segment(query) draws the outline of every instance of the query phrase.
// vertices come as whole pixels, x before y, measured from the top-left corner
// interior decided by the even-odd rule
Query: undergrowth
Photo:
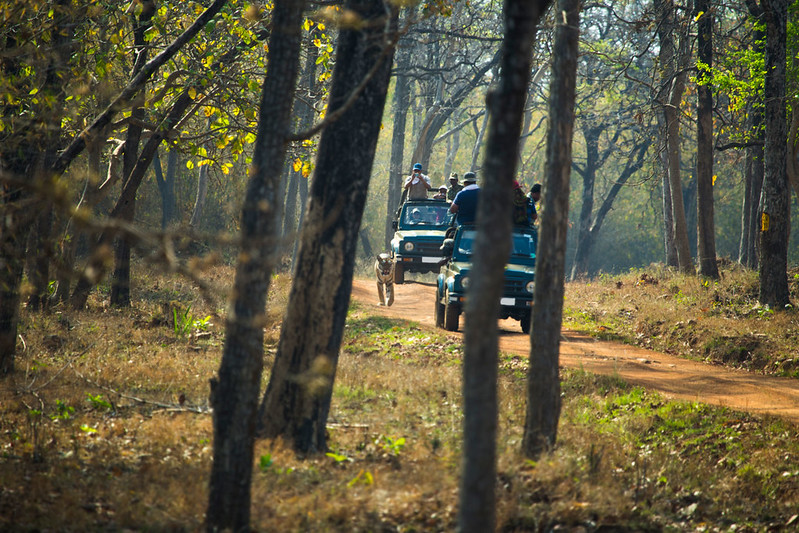
[[[202,531],[212,450],[212,423],[207,401],[208,381],[217,371],[224,341],[224,304],[199,298],[189,285],[154,277],[136,280],[140,295],[130,310],[110,310],[97,294],[87,312],[21,313],[23,345],[17,360],[18,372],[0,382],[0,531]],[[596,376],[580,370],[562,370],[563,407],[556,448],[534,463],[520,454],[526,395],[525,359],[501,354],[497,495],[499,531],[795,531],[799,498],[799,429],[785,422],[689,402],[673,402],[612,376]],[[354,305],[348,317],[328,424],[330,451],[323,455],[301,459],[278,441],[257,441],[254,465],[252,523],[254,531],[454,531],[461,455],[461,366],[463,353],[460,338],[408,321],[377,317]],[[575,284],[569,285],[569,325],[598,330],[602,327],[623,338],[643,325],[652,328],[634,342],[661,343],[660,336],[681,336],[700,358],[708,337],[692,332],[691,319],[706,325],[731,313],[739,320],[759,320],[768,324],[795,319],[791,311],[758,316],[746,273],[737,273],[738,289],[659,273],[652,276],[659,282],[641,285],[642,272],[618,279],[602,278],[581,292]],[[266,330],[266,383],[288,291],[288,279],[274,278]],[[730,311],[710,310],[707,292],[732,302]],[[717,338],[759,332],[731,324]],[[191,315],[187,331],[177,332],[174,319]],[[646,317],[661,302],[663,325]],[[584,298],[584,311],[575,312],[574,299]]]
[[[787,377],[799,377],[799,310],[792,306],[782,309],[771,309],[758,303],[758,273],[730,264],[722,268],[720,280],[711,280],[696,276],[689,276],[661,267],[630,271],[627,275],[602,276],[590,281],[580,281],[567,284],[564,312],[564,327],[583,331],[600,338],[616,340],[689,358]],[[799,297],[799,272],[790,272],[789,283],[793,302]]]

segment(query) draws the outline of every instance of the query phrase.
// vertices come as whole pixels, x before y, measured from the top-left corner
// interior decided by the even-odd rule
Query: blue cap
[[[422,166],[421,163],[417,163],[413,166],[413,170],[422,170]]]

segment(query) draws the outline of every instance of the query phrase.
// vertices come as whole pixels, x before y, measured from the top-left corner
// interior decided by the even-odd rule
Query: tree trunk
[[[753,132],[753,140],[758,142],[753,143],[746,147],[745,178],[745,195],[743,199],[742,216],[742,233],[739,251],[739,262],[743,265],[753,269],[759,265],[759,222],[758,218],[760,206],[760,201],[764,176],[764,151],[765,137],[763,131],[763,113],[753,98],[748,105],[746,116],[747,131]],[[761,23],[753,27],[751,42],[753,51],[765,55],[764,44],[766,36]],[[763,23],[763,9],[758,3],[749,1],[746,4],[751,16]]]
[[[204,207],[206,201],[208,186],[208,165],[200,165],[198,172],[198,180],[195,198],[195,202],[189,224],[191,228],[196,229],[200,226],[202,219]]]
[[[28,267],[28,278],[32,291],[28,299],[28,308],[33,311],[45,310],[48,306],[50,273],[50,264],[54,259],[53,227],[54,217],[53,205],[49,202],[42,202],[28,237],[28,251],[27,256],[30,260]]]
[[[316,88],[316,62],[318,55],[318,49],[313,42],[317,37],[317,31],[313,30],[308,33],[305,49],[306,53],[305,62],[300,82],[301,87],[304,93],[304,98],[294,100],[294,112],[298,117],[298,130],[304,131],[312,127],[315,115],[314,103],[318,100]],[[286,211],[284,215],[283,237],[285,242],[289,238],[291,243],[297,243],[299,223],[305,207],[304,199],[300,194],[301,182],[307,182],[307,176],[303,176],[302,169],[295,172],[292,168],[286,200]],[[312,157],[312,150],[308,147],[302,145],[299,149],[304,161],[309,161]],[[292,246],[292,250],[296,250],[296,246]]]
[[[697,75],[698,81],[697,96],[697,212],[699,271],[701,275],[713,279],[718,279],[719,275],[716,258],[713,191],[713,124],[712,119],[713,105],[709,74],[704,70],[700,70]],[[712,45],[713,18],[709,0],[695,0],[695,15],[699,17],[697,31],[698,60],[711,68],[713,56]]]
[[[506,0],[504,9],[505,33],[500,57],[501,65],[498,87],[487,96],[488,114],[492,116],[484,161],[484,181],[478,207],[478,233],[476,238],[472,280],[473,284],[465,308],[466,322],[463,379],[464,417],[464,441],[458,522],[458,528],[462,533],[495,531],[495,503],[496,467],[498,318],[504,281],[504,268],[511,249],[511,225],[512,184],[516,171],[524,105],[531,74],[532,50],[537,26],[550,1]]]
[[[326,451],[326,423],[331,401],[332,388],[350,295],[358,236],[389,80],[393,50],[387,51],[378,45],[387,41],[385,32],[396,26],[396,13],[381,0],[351,0],[346,5],[365,21],[361,29],[345,28],[340,32],[330,93],[328,115],[335,113],[370,72],[373,74],[354,103],[323,131],[320,141],[308,208],[301,232],[301,238],[286,315],[270,380],[259,411],[260,435],[269,438],[282,436],[296,451],[310,453]]]
[[[245,531],[249,529],[251,495],[250,491],[253,462],[256,418],[263,361],[263,333],[266,299],[277,256],[280,221],[280,175],[284,165],[286,140],[289,135],[293,93],[299,68],[302,18],[305,0],[276,0],[272,13],[273,29],[269,41],[266,77],[263,84],[258,128],[251,171],[242,213],[241,251],[237,267],[230,313],[226,322],[226,337],[217,382],[212,382],[212,397],[214,433],[213,446],[214,457],[210,478],[206,522],[208,531]]]
[[[123,181],[128,182],[139,158],[139,148],[145,115],[145,96],[142,90],[131,101],[131,118],[129,122],[123,155]],[[130,243],[125,236],[119,236],[115,245],[115,269],[112,277],[110,301],[114,307],[128,307],[130,303]],[[145,37],[145,33],[152,25],[151,19],[156,14],[156,6],[153,0],[142,1],[142,9],[134,26],[134,54],[136,58],[130,78],[134,78],[144,67],[147,61],[148,47]],[[135,214],[135,195],[120,213],[120,219],[129,223],[133,221]]]
[[[490,110],[487,109],[487,111],[484,115],[482,124],[477,133],[472,151],[472,156],[469,168],[470,171],[477,171],[478,169],[480,151],[487,128],[490,114]]]
[[[788,0],[764,0],[762,4],[767,24],[765,96],[765,178],[763,183],[760,240],[760,285],[759,300],[761,304],[780,310],[790,303],[787,279],[787,248],[790,225],[789,210],[790,191],[787,177],[786,162],[786,147],[787,130],[785,108],[786,34]]]
[[[582,131],[586,145],[586,160],[584,168],[580,173],[583,183],[581,208],[578,227],[577,242],[570,280],[574,280],[580,275],[587,273],[587,267],[589,252],[587,248],[591,248],[593,244],[586,241],[593,238],[589,235],[591,228],[591,223],[594,201],[594,191],[598,161],[598,143],[600,130],[604,128],[604,124],[600,127],[593,127],[585,124]]]
[[[571,155],[574,121],[574,108],[579,29],[579,0],[559,0],[558,11],[566,14],[567,24],[560,22],[557,27],[554,48],[557,52],[553,61],[549,108],[550,123],[547,135],[547,160],[545,170],[545,216],[542,221],[537,253],[536,276],[531,334],[532,343],[528,373],[528,401],[522,448],[526,456],[536,458],[555,444],[561,404],[558,368],[559,343],[561,332],[564,289],[566,240],[568,223]]]
[[[153,166],[161,200],[162,213],[161,224],[161,229],[166,230],[172,226],[175,222],[177,217],[177,211],[175,191],[175,185],[176,169],[178,158],[178,150],[169,148],[167,159],[167,170],[165,175],[163,172],[158,150],[154,153]]]
[[[61,144],[61,124],[63,113],[63,86],[72,80],[69,60],[72,54],[77,11],[68,0],[60,0],[52,6],[55,16],[49,30],[49,40],[43,36],[43,42],[49,42],[49,48],[41,51],[48,57],[48,64],[41,65],[44,75],[37,97],[37,102],[23,102],[24,106],[35,115],[36,120],[19,122],[11,132],[0,132],[0,162],[3,178],[0,199],[2,214],[0,218],[0,378],[14,371],[19,310],[21,303],[20,288],[25,261],[25,246],[31,226],[39,213],[52,208],[50,199],[34,198],[32,190],[50,191],[50,167]],[[23,66],[11,55],[0,62],[0,73],[4,81],[13,84]],[[10,115],[20,110],[15,102],[4,102],[3,112]],[[9,35],[4,44],[10,50],[18,47],[14,35]],[[47,234],[45,241],[52,247],[50,229],[42,225],[43,233]],[[48,276],[44,274],[45,290],[40,289],[39,298],[45,298]],[[49,262],[53,254],[44,254]],[[41,274],[48,268],[36,268]]]
[[[30,226],[30,217],[24,214],[21,208],[27,197],[22,190],[12,190],[8,188],[2,198],[3,215],[0,219],[0,378],[14,371],[20,302],[20,286],[24,269],[25,251],[25,244]],[[23,176],[24,172],[17,175]]]
[[[394,119],[391,147],[385,228],[385,237],[384,241],[385,249],[390,249],[390,242],[393,237],[393,223],[401,200],[403,177],[405,168],[403,164],[406,127],[410,93],[410,79],[406,72],[410,63],[410,52],[400,47],[396,53],[396,69],[397,73],[394,91],[393,111]]]
[[[660,90],[656,98],[662,110],[663,127],[666,139],[665,157],[667,186],[664,186],[664,194],[669,193],[668,199],[664,199],[664,206],[671,208],[665,218],[668,224],[670,218],[671,227],[666,230],[666,237],[672,239],[667,245],[667,254],[672,241],[676,253],[677,265],[682,272],[695,272],[691,257],[683,199],[680,172],[680,140],[679,107],[685,87],[685,73],[683,67],[687,53],[687,40],[685,36],[680,36],[679,49],[675,50],[673,41],[675,24],[674,5],[672,0],[658,0],[656,4],[657,16],[659,23],[657,31],[660,45],[660,62],[663,70]]]
[[[742,201],[742,234],[739,249],[739,262],[749,268],[757,268],[759,261],[758,243],[759,231],[758,216],[764,176],[764,136],[762,132],[763,114],[753,106],[750,106],[747,115],[748,131],[757,132],[753,140],[763,142],[748,146],[745,153],[745,184],[744,197]]]
[[[456,156],[459,149],[460,141],[460,129],[457,129],[447,136],[447,147],[443,173],[444,183],[447,184],[449,176],[454,172],[453,168]],[[456,120],[460,120],[460,115],[457,115]],[[460,180],[461,172],[458,172]]]

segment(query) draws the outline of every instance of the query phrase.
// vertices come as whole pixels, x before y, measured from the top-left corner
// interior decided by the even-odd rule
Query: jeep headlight
[[[529,281],[525,286],[525,288],[527,292],[532,294],[534,291],[534,285],[535,287],[534,281]]]
[[[460,283],[463,288],[466,289],[468,288],[470,284],[470,280],[468,276],[465,276],[460,279]]]
[[[406,242],[403,244],[403,248],[406,252],[410,252],[414,250],[414,244],[411,242]]]

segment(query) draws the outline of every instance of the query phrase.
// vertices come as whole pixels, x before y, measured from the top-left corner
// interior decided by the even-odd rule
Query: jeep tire
[[[521,318],[520,323],[523,334],[529,334],[531,326],[531,313],[528,312]]]
[[[448,297],[444,307],[444,329],[448,331],[457,331],[459,322],[459,310],[457,305],[449,302],[449,298]]]
[[[395,284],[404,284],[404,268],[402,263],[397,263],[395,258],[394,281]]]

